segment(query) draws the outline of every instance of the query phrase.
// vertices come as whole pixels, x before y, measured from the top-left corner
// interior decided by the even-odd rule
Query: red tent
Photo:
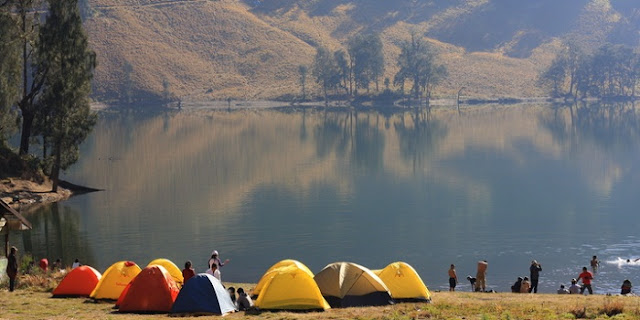
[[[120,298],[119,311],[122,312],[169,312],[179,292],[179,289],[172,277],[166,269],[159,265],[151,265],[142,270],[131,282],[129,288],[122,292],[123,297]]]
[[[97,285],[102,275],[95,269],[89,266],[81,266],[74,269],[67,274],[53,292],[53,297],[64,297],[83,296],[88,297]]]

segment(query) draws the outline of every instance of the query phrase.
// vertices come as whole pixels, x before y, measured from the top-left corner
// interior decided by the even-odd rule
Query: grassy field
[[[632,297],[596,295],[589,296],[575,295],[491,293],[451,292],[433,292],[433,303],[405,303],[382,307],[369,307],[333,309],[320,313],[263,312],[258,314],[241,312],[227,315],[226,319],[239,319],[243,318],[260,319],[376,319],[515,319],[640,319],[640,297]],[[167,318],[168,314],[120,314],[114,309],[112,303],[96,303],[85,298],[65,299],[53,299],[48,291],[55,282],[45,282],[39,287],[22,288],[11,293],[7,291],[5,284],[0,291],[0,319],[160,319]],[[251,288],[252,284],[227,283],[228,286]],[[217,318],[212,316],[197,319]]]

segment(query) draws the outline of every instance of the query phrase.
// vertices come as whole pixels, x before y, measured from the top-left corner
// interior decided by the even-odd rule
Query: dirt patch
[[[59,187],[57,192],[51,192],[52,188],[52,181],[46,178],[42,183],[18,178],[13,178],[5,178],[0,181],[0,199],[1,199],[11,206],[15,208],[22,206],[27,206],[39,203],[50,203],[65,200],[72,196],[73,192],[70,190],[65,188]]]

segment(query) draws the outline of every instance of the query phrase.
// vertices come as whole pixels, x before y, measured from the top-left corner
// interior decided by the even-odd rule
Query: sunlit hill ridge
[[[193,100],[234,98],[239,99],[269,99],[300,94],[298,67],[302,65],[310,66],[317,47],[322,46],[332,50],[345,49],[349,39],[358,33],[379,32],[384,43],[385,77],[394,78],[400,42],[409,38],[411,31],[418,31],[428,39],[449,71],[449,76],[433,93],[440,97],[450,97],[462,86],[467,95],[478,97],[534,97],[546,94],[534,85],[538,73],[550,64],[563,39],[570,39],[592,48],[607,42],[639,46],[640,5],[632,1],[617,0],[537,1],[483,0],[425,1],[390,1],[338,0],[316,1],[288,0],[271,1],[207,0],[91,0],[85,24],[99,59],[94,82],[94,97],[103,100],[121,100],[128,90],[138,97],[156,98],[168,95]],[[309,79],[311,93],[319,94],[319,88]]]

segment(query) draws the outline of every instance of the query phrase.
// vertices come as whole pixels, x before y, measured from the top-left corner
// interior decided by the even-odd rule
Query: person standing
[[[598,268],[599,268],[600,263],[595,254],[592,258],[591,262],[590,260],[590,265],[592,269],[593,273],[596,273]]]
[[[587,267],[583,267],[582,272],[577,279],[578,282],[581,278],[583,284],[580,290],[580,293],[583,294],[586,288],[588,290],[589,294],[593,294],[593,292],[591,284],[591,280],[593,279],[593,275],[592,273],[588,271]]]
[[[185,285],[187,281],[188,280],[194,276],[195,276],[195,271],[192,267],[192,262],[189,260],[185,262],[184,269],[182,270],[183,280]]]
[[[216,278],[221,282],[221,274],[217,267],[218,266],[214,263],[215,264],[211,264],[211,268],[206,271],[206,273],[211,275]]]
[[[478,262],[477,266],[476,285],[476,291],[481,288],[482,292],[486,291],[486,272],[488,267],[488,263],[487,260],[483,260]]]
[[[9,278],[9,291],[12,292],[14,291],[15,287],[16,280],[18,272],[17,253],[18,249],[14,246],[12,246],[10,250],[10,253],[8,257],[8,261],[6,269],[6,272]]]
[[[449,279],[449,291],[453,292],[454,291],[457,284],[457,275],[455,269],[455,265],[451,263],[450,268],[448,271]]]
[[[535,260],[534,259],[531,263],[530,270],[531,288],[529,289],[529,293],[534,292],[532,293],[537,293],[539,278],[539,272],[542,271],[541,265]]]

